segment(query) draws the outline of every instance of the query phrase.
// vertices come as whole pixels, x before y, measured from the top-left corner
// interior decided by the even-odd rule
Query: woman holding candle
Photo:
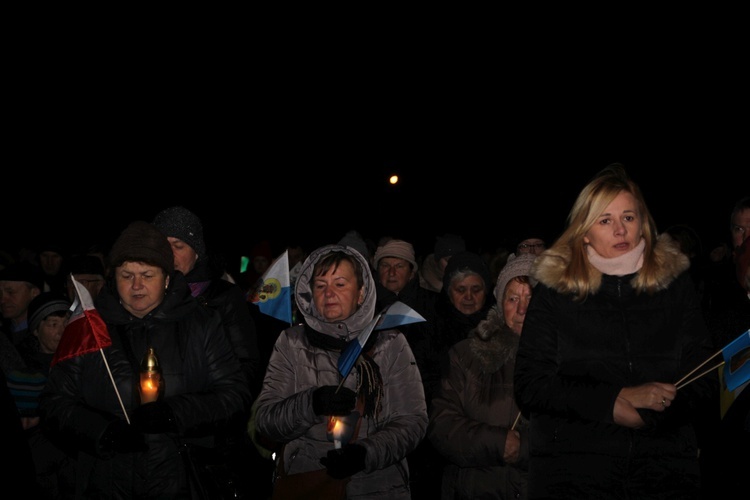
[[[296,285],[295,298],[305,323],[284,330],[276,341],[257,402],[256,428],[275,442],[284,443],[284,465],[288,474],[326,468],[328,474],[339,479],[352,477],[347,486],[348,497],[383,497],[409,500],[407,454],[414,450],[425,435],[428,420],[421,378],[412,352],[404,336],[397,329],[372,332],[352,372],[343,381],[337,367],[338,358],[348,342],[358,342],[358,337],[375,316],[376,291],[375,282],[366,259],[353,248],[339,245],[328,245],[313,251],[304,263]],[[357,424],[355,404],[358,394],[364,397],[364,405],[356,441],[349,442]]]
[[[91,498],[181,498],[189,494],[183,461],[177,449],[181,441],[211,446],[215,432],[237,415],[247,412],[251,404],[251,396],[237,359],[216,313],[200,306],[192,296],[183,275],[174,271],[172,250],[168,241],[153,225],[141,221],[133,223],[123,231],[111,249],[109,282],[96,299],[96,309],[106,324],[112,344],[100,350],[74,356],[54,364],[40,405],[54,434],[71,440],[78,448],[77,496]],[[142,362],[145,370],[161,371],[161,378],[145,378],[141,388]]]

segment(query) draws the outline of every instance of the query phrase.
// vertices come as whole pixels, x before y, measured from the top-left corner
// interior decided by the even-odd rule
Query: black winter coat
[[[175,273],[164,301],[143,319],[134,318],[120,305],[117,295],[108,289],[103,289],[96,301],[97,309],[107,325],[113,345],[102,350],[109,366],[98,351],[67,359],[53,366],[40,405],[51,432],[57,437],[71,439],[78,447],[78,495],[95,498],[172,498],[186,491],[184,471],[178,448],[178,440],[186,439],[211,445],[213,433],[238,413],[249,412],[251,396],[237,358],[222,327],[219,314],[200,306],[192,297],[181,273]],[[115,419],[125,419],[108,371],[110,371],[129,416],[138,405],[138,364],[149,345],[155,348],[166,382],[165,392],[160,398],[173,410],[178,429],[178,433],[150,434],[145,436],[149,449],[146,453],[114,454],[102,451],[100,440],[108,424]]]
[[[678,260],[664,251],[665,273],[673,277],[666,288],[651,294],[636,294],[630,283],[635,274],[621,277],[602,275],[601,289],[578,302],[554,289],[554,274],[565,265],[551,266],[536,274],[540,281],[531,299],[519,345],[514,376],[516,402],[531,420],[529,482],[529,498],[553,498],[547,488],[553,483],[558,493],[563,489],[573,498],[652,498],[643,492],[654,492],[653,498],[666,498],[668,493],[682,492],[674,498],[694,498],[698,490],[698,448],[694,426],[698,408],[710,401],[711,392],[717,390],[715,377],[709,374],[678,390],[677,396],[666,411],[638,410],[646,425],[640,429],[631,429],[613,423],[613,407],[619,392],[623,387],[658,381],[673,383],[714,354],[697,295],[689,274],[670,264]]]

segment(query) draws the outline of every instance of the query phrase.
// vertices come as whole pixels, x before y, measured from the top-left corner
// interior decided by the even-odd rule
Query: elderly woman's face
[[[348,260],[342,260],[336,269],[332,267],[322,274],[315,277],[312,284],[313,294],[313,299],[316,309],[322,314],[326,321],[338,321],[346,319],[356,312],[358,306],[363,299],[364,290],[358,288],[357,278],[354,267]]]
[[[160,267],[138,262],[125,262],[114,270],[117,289],[123,306],[130,314],[139,318],[143,318],[163,301],[169,281],[169,278]]]
[[[486,288],[483,279],[477,274],[472,273],[465,275],[462,279],[456,278],[451,281],[448,293],[450,300],[454,307],[464,314],[468,315],[479,311],[484,305],[486,298]]]
[[[507,283],[501,304],[503,310],[503,314],[506,324],[515,334],[520,335],[521,333],[527,309],[532,293],[531,286],[527,283],[522,283],[512,279]]]

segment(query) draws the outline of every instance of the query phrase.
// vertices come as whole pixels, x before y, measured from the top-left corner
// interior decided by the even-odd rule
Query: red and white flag
[[[51,367],[61,361],[105,348],[112,345],[112,342],[106,324],[94,306],[92,298],[87,288],[81,284],[71,275],[76,293],[76,297],[71,307],[72,315],[64,331],[51,363]]]

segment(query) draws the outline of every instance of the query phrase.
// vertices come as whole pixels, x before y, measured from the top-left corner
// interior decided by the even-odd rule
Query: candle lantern
[[[140,369],[140,394],[142,403],[149,403],[157,400],[159,396],[163,391],[164,387],[164,382],[160,365],[157,357],[153,348],[149,347],[141,362]]]

